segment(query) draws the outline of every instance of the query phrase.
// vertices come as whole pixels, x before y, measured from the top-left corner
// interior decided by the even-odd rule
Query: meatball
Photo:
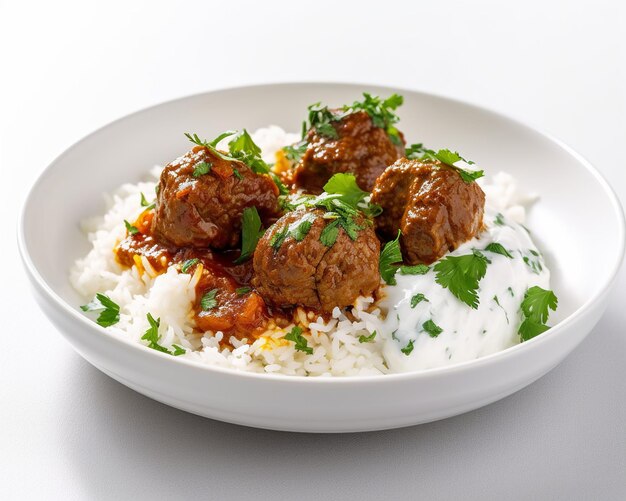
[[[353,220],[360,228],[354,241],[340,228],[336,240],[331,246],[326,246],[320,239],[322,232],[334,220],[324,218],[325,212],[319,209],[299,209],[285,215],[264,234],[257,246],[253,260],[255,275],[252,282],[257,291],[269,305],[281,307],[300,305],[329,312],[335,307],[344,307],[352,304],[361,295],[369,295],[379,286],[380,278],[378,267],[380,245],[370,221],[359,215]],[[291,233],[302,224],[311,224],[307,235]]]
[[[336,121],[331,122],[332,127],[336,130],[338,137],[334,139],[320,133],[314,128],[308,131],[306,138],[308,145],[304,154],[294,170],[294,185],[311,193],[320,193],[324,185],[333,174],[347,172],[355,174],[357,183],[363,190],[371,191],[377,178],[387,167],[404,155],[404,144],[395,145],[385,130],[374,125],[369,115],[364,111],[358,111],[347,115]],[[333,114],[340,114],[341,110],[334,110]]]
[[[384,211],[376,220],[377,231],[385,239],[394,239],[400,229],[402,233],[400,240],[404,261],[410,264],[424,263],[429,264],[473,237],[482,229],[485,196],[479,185],[475,182],[466,183],[455,169],[439,162],[423,163],[417,160],[401,159],[387,169],[377,180],[372,193],[371,202],[380,205]]]
[[[273,222],[279,216],[278,188],[268,176],[256,174],[242,162],[222,158],[214,151],[202,146],[196,146],[188,153],[166,166],[161,175],[158,190],[152,232],[159,241],[176,246],[209,247],[215,249],[234,248],[239,244],[242,212],[247,207],[256,206],[263,223]]]

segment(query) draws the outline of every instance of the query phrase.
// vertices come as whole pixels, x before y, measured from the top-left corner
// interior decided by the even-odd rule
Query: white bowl
[[[358,85],[316,83],[253,86],[212,92],[168,102],[125,117],[93,133],[67,150],[45,170],[33,187],[24,205],[19,228],[19,247],[38,302],[51,321],[85,359],[116,380],[156,400],[193,413],[233,423],[279,430],[318,432],[341,432],[375,430],[413,425],[459,414],[501,399],[533,382],[560,363],[586,336],[601,316],[624,251],[624,222],[621,207],[609,186],[589,163],[563,144],[504,116],[465,103],[413,91]],[[272,123],[297,132],[309,104],[320,101],[334,105],[355,101],[364,90],[384,96],[396,91],[405,96],[400,127],[410,141],[457,149],[492,174],[502,169],[517,177],[523,190],[536,192],[541,198],[531,211],[528,224],[553,273],[552,286],[559,298],[559,308],[551,323],[559,322],[545,334],[494,355],[449,367],[413,373],[357,378],[309,378],[247,373],[200,365],[127,342],[86,318],[76,307],[82,302],[68,283],[68,271],[73,261],[88,252],[88,243],[79,228],[79,220],[103,211],[102,195],[125,182],[137,182],[152,165],[167,163],[189,147],[182,133],[190,130],[209,138],[226,129],[257,128]]]

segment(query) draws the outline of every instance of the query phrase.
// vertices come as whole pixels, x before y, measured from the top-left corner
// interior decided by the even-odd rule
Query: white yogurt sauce
[[[477,309],[473,309],[435,281],[435,273],[432,268],[424,275],[408,275],[396,274],[397,285],[385,287],[386,296],[379,305],[388,312],[384,330],[384,355],[391,372],[405,372],[445,366],[473,359],[497,352],[519,343],[518,329],[521,322],[520,304],[528,287],[536,285],[549,290],[550,273],[526,229],[509,218],[502,218],[503,224],[496,224],[496,211],[487,207],[484,218],[485,230],[476,238],[463,244],[445,257],[471,254],[473,249],[480,250],[491,262],[478,286],[479,304]],[[502,244],[514,258],[483,250],[491,242]],[[422,327],[428,319],[444,330],[435,337],[431,337]],[[411,298],[420,292],[429,300],[419,302],[415,307],[411,308]],[[406,347],[413,340],[413,350],[407,355],[400,350]]]

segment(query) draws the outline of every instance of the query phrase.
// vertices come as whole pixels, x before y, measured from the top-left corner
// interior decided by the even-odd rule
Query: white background
[[[30,185],[47,164],[72,143],[103,124],[135,110],[190,93],[249,83],[307,80],[359,81],[413,88],[467,100],[511,115],[563,139],[593,162],[626,201],[626,3],[618,1],[432,2],[286,2],[270,1],[170,2],[0,2],[0,170],[2,216],[0,313],[3,321],[0,356],[0,499],[121,499],[193,497],[220,499],[266,498],[289,499],[426,499],[623,499],[626,495],[626,340],[624,336],[626,275],[622,269],[605,315],[590,336],[562,365],[530,387],[500,402],[460,417],[402,430],[335,436],[298,435],[249,429],[207,420],[166,407],[128,390],[85,363],[47,322],[32,299],[17,253],[14,236],[18,209]]]

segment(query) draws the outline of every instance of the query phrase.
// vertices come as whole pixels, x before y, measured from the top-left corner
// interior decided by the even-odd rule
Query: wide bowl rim
[[[502,362],[520,353],[536,349],[551,338],[561,335],[573,325],[605,295],[612,285],[621,267],[626,247],[626,227],[623,209],[615,192],[603,175],[582,155],[558,138],[508,114],[479,105],[472,102],[435,93],[400,87],[374,84],[365,82],[296,81],[255,83],[238,86],[230,86],[191,94],[147,106],[118,118],[96,129],[73,143],[53,159],[39,174],[25,196],[17,221],[17,241],[21,259],[32,282],[54,305],[57,309],[95,335],[103,335],[110,341],[124,347],[135,350],[136,355],[160,358],[164,363],[185,366],[190,370],[216,372],[222,375],[289,384],[389,384],[400,381],[418,379],[427,379],[480,368],[493,363]],[[36,189],[62,160],[68,154],[83,142],[123,121],[163,106],[169,106],[181,101],[198,99],[204,96],[232,91],[251,90],[259,91],[269,87],[303,87],[312,85],[327,87],[361,87],[384,92],[400,92],[420,95],[426,98],[434,98],[489,114],[535,133],[564,150],[588,171],[600,186],[608,199],[616,219],[619,247],[617,258],[612,264],[608,277],[598,290],[572,313],[552,327],[549,331],[530,340],[489,355],[447,366],[409,372],[373,375],[336,377],[315,377],[251,372],[202,363],[165,354],[114,334],[89,319],[65,301],[44,279],[32,260],[26,241],[25,222]]]

